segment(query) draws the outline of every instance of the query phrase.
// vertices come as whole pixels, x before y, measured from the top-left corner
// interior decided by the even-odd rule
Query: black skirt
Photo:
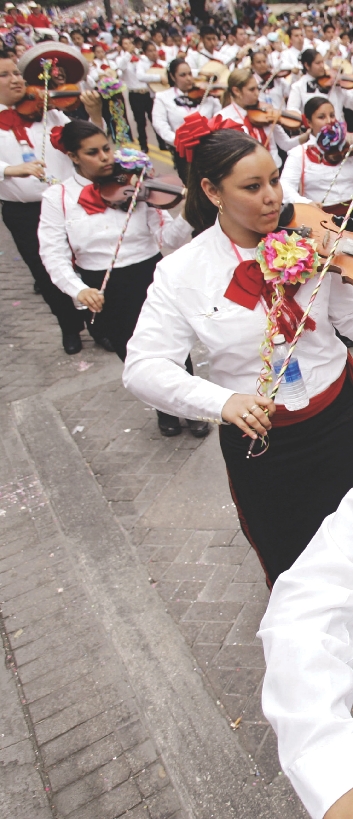
[[[274,428],[269,433],[270,446],[268,451],[259,457],[246,459],[250,438],[243,436],[242,431],[234,425],[220,427],[220,442],[227,468],[232,497],[237,507],[240,521],[244,534],[257,552],[266,574],[268,585],[272,586],[279,574],[291,566],[306,547],[326,516],[334,512],[345,495],[353,486],[353,386],[347,377],[337,398],[324,410],[308,420],[289,426]]]
[[[88,330],[92,336],[98,340],[103,337],[108,337],[119,357],[124,361],[126,356],[126,346],[133,333],[147,294],[147,290],[152,282],[156,265],[163,258],[160,252],[153,257],[131,265],[120,268],[113,268],[105,292],[105,299],[103,310],[95,316],[94,325],[91,324],[92,313],[88,310],[84,312]],[[98,271],[86,270],[76,266],[76,269],[83,281],[88,287],[100,290],[106,271]]]

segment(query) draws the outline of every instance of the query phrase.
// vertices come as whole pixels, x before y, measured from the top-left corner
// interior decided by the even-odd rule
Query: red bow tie
[[[85,209],[86,213],[90,215],[105,212],[108,206],[107,205],[102,198],[100,191],[96,188],[94,184],[90,184],[83,188],[78,199],[78,203]]]
[[[33,126],[33,120],[20,115],[15,109],[9,108],[0,112],[0,129],[7,131],[12,129],[18,142],[25,141],[33,148],[34,147],[27,134],[25,128]]]
[[[224,296],[230,300],[250,310],[254,310],[261,297],[271,309],[274,290],[272,283],[264,281],[260,266],[255,260],[242,261],[235,270]],[[284,285],[285,295],[278,321],[278,331],[284,335],[287,342],[291,342],[303,315],[303,311],[294,298],[301,284],[291,285]],[[309,316],[305,323],[305,329],[313,331],[316,327],[315,322]]]

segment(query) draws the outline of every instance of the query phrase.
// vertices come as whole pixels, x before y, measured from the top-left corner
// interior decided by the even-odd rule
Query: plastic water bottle
[[[293,354],[284,376],[283,376],[278,394],[279,399],[283,402],[286,408],[291,411],[299,410],[309,405],[309,399],[300,369],[298,359]],[[272,365],[275,373],[275,377],[277,377],[281,369],[289,348],[285,341],[284,335],[279,334],[274,337],[274,348],[272,361]]]
[[[26,163],[36,161],[36,157],[32,147],[24,140],[20,141],[22,156],[22,160]]]

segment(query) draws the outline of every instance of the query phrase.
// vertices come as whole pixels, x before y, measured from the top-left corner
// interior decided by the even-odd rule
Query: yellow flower
[[[292,267],[301,259],[305,259],[308,255],[308,250],[297,245],[296,241],[298,237],[296,234],[293,234],[288,237],[288,241],[286,245],[279,241],[275,240],[272,242],[272,246],[277,253],[276,257],[273,261],[273,266],[279,269],[288,269]]]

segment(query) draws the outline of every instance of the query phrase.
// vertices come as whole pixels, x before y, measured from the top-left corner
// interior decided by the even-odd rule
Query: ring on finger
[[[250,414],[250,412],[246,411],[246,412],[242,414],[242,419],[245,421]]]

